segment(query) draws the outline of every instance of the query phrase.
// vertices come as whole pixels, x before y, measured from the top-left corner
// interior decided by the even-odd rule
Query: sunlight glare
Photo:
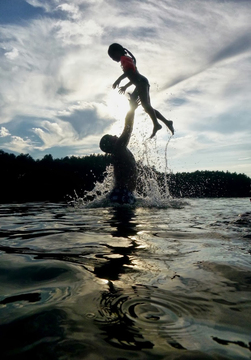
[[[111,116],[117,120],[112,126],[111,128],[111,132],[116,134],[117,133],[121,132],[123,129],[125,117],[130,107],[129,106],[128,95],[124,94],[119,94],[117,90],[117,89],[112,91],[108,94],[106,103],[107,105],[108,111],[110,115]]]
[[[117,89],[112,91],[107,95],[106,104],[109,115],[117,120],[112,126],[110,130],[112,134],[120,135],[123,130],[124,126],[125,118],[127,113],[130,108],[129,103],[129,94],[119,94]],[[145,138],[146,134],[143,133],[148,129],[148,124],[149,119],[143,111],[141,105],[136,111],[136,115],[135,117],[133,133],[136,138],[140,136],[141,137]],[[148,134],[149,130],[147,133]]]

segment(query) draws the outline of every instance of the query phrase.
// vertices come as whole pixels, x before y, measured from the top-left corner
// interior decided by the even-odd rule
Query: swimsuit
[[[126,56],[122,56],[120,60],[121,61],[121,65],[124,72],[128,70],[133,70],[135,73],[136,69],[136,65],[131,57]]]
[[[136,65],[134,61],[131,57],[125,56],[121,56],[120,60],[123,71],[126,72],[130,70],[132,70],[132,72],[128,72],[127,76],[132,83],[136,86],[139,85],[144,85],[142,84],[149,86],[149,84],[148,79],[139,73],[137,69]]]
[[[121,204],[130,204],[130,205],[134,204],[136,200],[132,192],[125,188],[114,188],[109,195],[109,198],[111,202],[115,202]]]

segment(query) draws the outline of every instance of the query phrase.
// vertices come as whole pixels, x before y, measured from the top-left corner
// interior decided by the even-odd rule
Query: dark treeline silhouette
[[[174,197],[242,197],[246,197],[250,196],[251,184],[251,179],[244,174],[240,174],[221,171],[196,171],[189,173],[186,172],[166,175],[170,193]],[[164,175],[159,173],[158,178],[160,183],[164,183]]]
[[[92,155],[84,157],[77,157],[73,156],[60,159],[55,159],[50,155],[45,155],[43,159],[39,160],[34,160],[29,154],[21,154],[17,156],[3,152],[1,149],[0,152],[1,184],[0,193],[0,203],[12,202],[15,201],[19,202],[32,201],[60,201],[65,200],[67,196],[74,196],[76,192],[80,197],[86,191],[92,190],[96,181],[102,181],[104,177],[105,168],[112,162],[109,156],[97,155]]]
[[[0,203],[35,201],[63,201],[70,197],[74,197],[76,193],[80,198],[87,191],[91,191],[97,181],[102,182],[104,178],[106,167],[111,164],[111,157],[106,155],[92,155],[81,157],[77,157],[73,156],[60,159],[55,159],[50,155],[45,155],[43,159],[39,160],[34,160],[29,154],[21,154],[17,156],[0,150],[1,185],[0,192]],[[251,179],[245,175],[220,171],[198,171],[190,173],[165,174],[157,171],[153,168],[149,168],[140,166],[140,171],[144,171],[145,177],[148,173],[155,176],[160,187],[165,188],[164,184],[168,184],[170,195],[174,197],[246,197],[250,196]],[[144,192],[144,187],[142,182],[144,177],[139,176],[137,190],[139,192]]]

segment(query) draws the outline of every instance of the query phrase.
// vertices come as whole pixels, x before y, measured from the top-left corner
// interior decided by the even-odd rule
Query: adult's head
[[[100,143],[99,145],[101,150],[107,153],[113,153],[115,145],[118,139],[119,138],[115,135],[111,135],[107,134],[101,138]]]

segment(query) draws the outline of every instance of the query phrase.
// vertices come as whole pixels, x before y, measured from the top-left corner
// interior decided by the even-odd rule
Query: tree
[[[49,154],[44,156],[43,159],[35,161],[29,154],[21,154],[17,156],[0,151],[0,156],[1,178],[2,186],[0,189],[0,203],[18,201],[16,202],[37,201],[63,201],[68,196],[74,196],[75,192],[81,197],[87,191],[91,191],[94,187],[96,182],[102,182],[104,178],[106,169],[112,162],[112,156],[92,154],[84,157],[68,156],[61,159],[55,159]],[[250,196],[251,179],[244,174],[239,174],[220,171],[197,171],[190,173],[171,173],[167,174],[159,172],[153,167],[146,166],[138,162],[139,173],[137,191],[144,196],[153,182],[159,186],[161,194],[168,190],[172,197],[244,197]]]

